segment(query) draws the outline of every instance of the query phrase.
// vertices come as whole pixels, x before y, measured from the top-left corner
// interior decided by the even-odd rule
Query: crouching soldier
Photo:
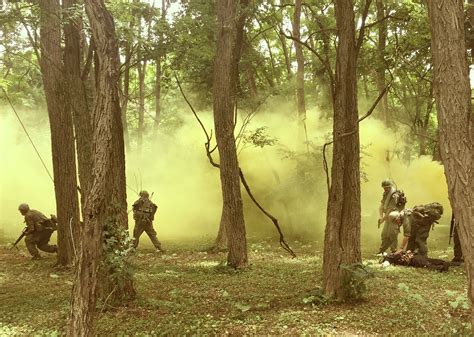
[[[23,216],[26,225],[25,232],[25,243],[28,250],[34,260],[40,259],[39,249],[45,252],[52,253],[57,253],[57,246],[49,244],[50,237],[56,228],[56,224],[54,219],[49,219],[39,211],[30,209],[28,205],[24,203],[19,205],[18,209]]]
[[[157,252],[163,252],[161,245],[157,238],[157,234],[153,227],[154,216],[157,210],[157,205],[152,202],[149,198],[149,193],[146,191],[141,191],[139,194],[140,198],[133,204],[133,216],[135,221],[135,225],[133,233],[134,239],[134,247],[137,248],[139,241],[139,239],[143,232],[146,232],[155,247]]]
[[[443,206],[437,202],[433,202],[428,204],[420,206],[415,206],[413,210],[411,226],[412,226],[412,234],[408,243],[407,249],[426,257],[428,254],[427,240],[431,230],[441,217],[443,213]]]

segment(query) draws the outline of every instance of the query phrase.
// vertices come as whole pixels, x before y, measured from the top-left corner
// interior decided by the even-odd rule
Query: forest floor
[[[322,251],[315,244],[290,242],[298,257],[294,259],[276,245],[267,241],[249,242],[249,267],[238,272],[225,267],[225,253],[209,254],[187,244],[169,244],[167,254],[155,254],[146,246],[140,249],[132,259],[138,297],[123,307],[109,308],[98,302],[97,331],[98,335],[190,335],[223,334],[239,335],[354,334],[401,334],[405,335],[454,334],[470,334],[468,302],[466,295],[466,275],[463,267],[451,267],[448,273],[440,273],[427,270],[392,266],[382,268],[374,256],[365,256],[364,261],[374,273],[368,281],[368,288],[364,300],[350,304],[328,302],[318,295],[317,286],[321,284]],[[71,271],[59,271],[51,268],[56,258],[43,254],[44,260],[30,261],[23,243],[19,250],[9,249],[4,242],[0,247],[0,335],[64,335],[73,278]],[[434,250],[431,255],[446,259],[451,257],[447,252]]]

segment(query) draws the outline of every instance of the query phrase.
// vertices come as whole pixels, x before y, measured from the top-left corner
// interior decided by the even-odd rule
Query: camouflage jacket
[[[141,222],[143,221],[146,222],[151,222],[154,220],[154,216],[157,210],[157,205],[152,202],[149,198],[141,197],[133,204],[132,208],[133,210],[134,220]]]

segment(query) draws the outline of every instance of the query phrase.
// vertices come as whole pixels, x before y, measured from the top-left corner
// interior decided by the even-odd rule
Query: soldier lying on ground
[[[19,205],[18,211],[24,216],[26,227],[26,233],[25,243],[28,250],[34,260],[40,259],[39,249],[45,252],[52,253],[57,253],[57,246],[49,244],[50,237],[56,228],[56,224],[53,219],[49,219],[39,211],[30,209],[28,205],[24,203]]]
[[[447,272],[449,269],[450,263],[446,261],[438,259],[429,258],[419,254],[415,255],[412,251],[408,250],[409,251],[402,251],[392,254],[384,256],[383,262],[387,261],[391,264],[406,266],[409,266],[417,268],[427,268],[432,270],[436,270],[442,272]]]

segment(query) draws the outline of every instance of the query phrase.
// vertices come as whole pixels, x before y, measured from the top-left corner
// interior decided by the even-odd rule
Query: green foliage
[[[341,269],[342,269],[344,273],[343,280],[343,296],[345,301],[358,301],[362,299],[368,290],[367,281],[371,278],[375,276],[371,268],[361,263],[355,263],[348,265],[341,265]]]
[[[269,135],[268,135],[267,131],[268,127],[264,126],[263,127],[259,127],[253,130],[246,131],[242,136],[243,140],[242,141],[245,149],[245,145],[249,145],[262,148],[266,146],[271,146],[277,143],[278,139]]]
[[[327,297],[324,293],[323,289],[321,287],[317,287],[310,295],[304,298],[303,298],[302,302],[305,304],[311,304],[312,306],[325,305],[330,303],[331,299]]]
[[[120,289],[124,285],[126,280],[129,280],[133,271],[129,261],[130,255],[134,251],[133,242],[133,237],[130,237],[128,231],[121,226],[117,226],[114,222],[109,222],[105,228],[103,233],[104,237],[103,256],[102,263],[107,272],[108,277],[112,279],[112,284],[117,284],[117,288]]]

